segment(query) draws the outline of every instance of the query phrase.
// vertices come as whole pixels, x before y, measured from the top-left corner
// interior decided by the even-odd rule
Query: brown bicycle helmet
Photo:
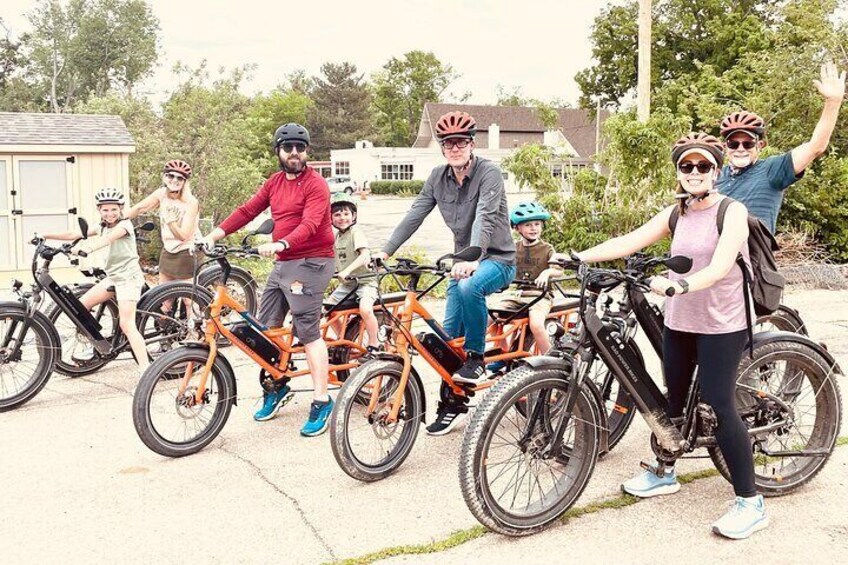
[[[761,117],[754,113],[746,111],[737,111],[725,117],[722,121],[720,127],[720,135],[726,138],[736,131],[743,131],[756,134],[756,136],[762,138],[765,131],[765,122]]]
[[[163,173],[174,172],[181,174],[186,177],[186,179],[190,178],[192,171],[192,167],[186,162],[178,159],[167,161],[164,167]]]
[[[436,136],[439,141],[458,137],[473,138],[476,133],[476,123],[473,117],[466,112],[458,111],[454,111],[443,115],[438,120],[435,127],[435,132]]]
[[[714,136],[705,133],[697,132],[692,132],[683,136],[676,141],[673,146],[671,155],[673,163],[676,165],[683,154],[692,149],[699,149],[705,151],[714,158],[718,168],[722,168],[723,162],[724,146],[720,140]]]

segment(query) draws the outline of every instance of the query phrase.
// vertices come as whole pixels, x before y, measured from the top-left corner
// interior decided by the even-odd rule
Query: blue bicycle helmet
[[[546,221],[551,218],[551,214],[541,205],[536,202],[523,202],[514,207],[510,212],[510,224],[514,227],[522,223],[530,221]]]

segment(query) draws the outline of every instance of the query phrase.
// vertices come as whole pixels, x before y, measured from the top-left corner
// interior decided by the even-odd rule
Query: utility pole
[[[650,114],[651,59],[651,30],[652,20],[651,16],[652,0],[639,0],[638,39],[637,98],[637,117],[640,122],[646,122]]]

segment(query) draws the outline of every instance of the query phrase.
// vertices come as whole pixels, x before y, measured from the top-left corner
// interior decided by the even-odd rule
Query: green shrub
[[[371,182],[369,186],[372,193],[375,194],[408,195],[413,196],[418,194],[423,187],[424,181],[420,180],[396,180],[392,181],[377,181]]]

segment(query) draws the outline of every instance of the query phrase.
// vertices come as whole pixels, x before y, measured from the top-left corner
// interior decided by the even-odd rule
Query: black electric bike
[[[645,271],[598,269],[562,261],[561,268],[577,269],[581,287],[581,329],[577,348],[564,347],[565,354],[524,359],[520,367],[503,377],[480,403],[466,429],[461,449],[459,473],[464,500],[475,517],[488,528],[506,535],[521,536],[538,532],[553,523],[575,503],[590,479],[596,460],[608,439],[607,413],[600,405],[585,366],[596,354],[630,395],[652,431],[651,446],[661,467],[704,447],[722,475],[730,481],[729,471],[714,437],[717,421],[709,405],[700,402],[697,373],[693,379],[682,417],[672,422],[666,414],[667,401],[633,350],[622,337],[619,325],[604,319],[598,297],[603,291],[623,283],[642,293],[649,291]],[[841,398],[835,376],[843,373],[834,359],[822,346],[796,333],[767,332],[754,335],[752,354],[745,353],[738,368],[736,404],[751,437],[757,487],[766,497],[788,494],[813,478],[824,466],[835,447],[841,423]],[[636,318],[652,316],[646,300],[633,302]],[[672,268],[679,258],[658,261]],[[646,270],[658,262],[644,260],[641,267]]]
[[[36,246],[31,268],[34,281],[31,291],[22,291],[23,281],[12,280],[12,289],[19,297],[17,301],[0,301],[0,411],[13,409],[30,400],[41,391],[62,359],[63,339],[49,315],[38,310],[46,295],[52,299],[54,305],[73,326],[76,340],[92,347],[83,358],[69,360],[63,367],[63,372],[77,376],[94,372],[131,348],[118,323],[117,303],[111,300],[90,310],[86,309],[71,286],[59,284],[50,274],[50,265],[56,256],[63,254],[70,257],[71,248],[84,237],[57,247],[48,246],[43,238],[36,236],[30,243]],[[188,283],[169,283],[150,290],[139,302],[136,324],[145,339],[149,354],[153,359],[196,331],[194,320],[201,318],[203,309],[213,300],[211,294],[203,288],[194,288]],[[82,234],[88,235],[88,223],[80,217],[79,224]],[[173,311],[162,307],[169,304]]]

